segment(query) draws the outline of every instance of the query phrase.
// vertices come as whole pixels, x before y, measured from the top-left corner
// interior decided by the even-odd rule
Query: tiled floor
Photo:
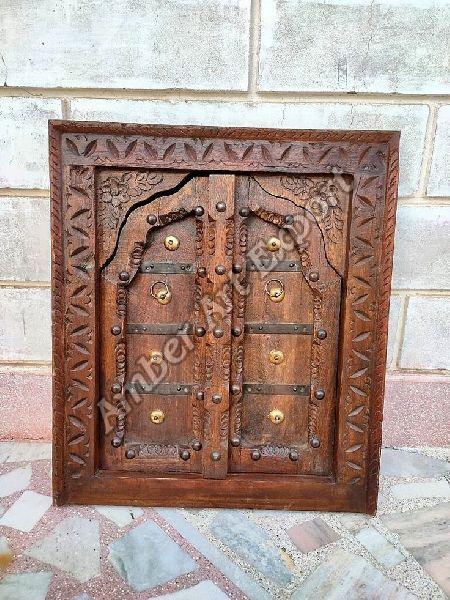
[[[444,599],[450,592],[450,517],[449,452],[442,449],[414,450],[387,449],[383,450],[382,475],[378,515],[374,518],[352,514],[270,511],[145,509],[122,507],[52,507],[50,496],[50,446],[45,443],[0,443],[0,600],[75,600],[163,598],[167,600],[282,599],[402,600],[407,598]]]

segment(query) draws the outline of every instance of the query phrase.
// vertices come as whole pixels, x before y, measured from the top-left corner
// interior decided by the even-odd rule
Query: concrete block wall
[[[90,2],[7,0],[0,5],[0,411],[6,418],[0,425],[0,437],[50,438],[50,280],[49,187],[47,161],[47,119],[54,118],[156,123],[305,128],[397,129],[402,131],[400,193],[391,312],[384,431],[387,445],[441,445],[449,443],[450,385],[450,55],[450,0],[327,0],[145,0],[94,0]]]

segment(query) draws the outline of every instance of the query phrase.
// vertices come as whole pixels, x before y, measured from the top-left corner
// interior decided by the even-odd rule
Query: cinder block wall
[[[401,173],[389,346],[389,367],[384,427],[386,444],[433,445],[449,443],[447,430],[450,411],[450,294],[449,290],[450,164],[450,2],[425,0],[310,0],[101,0],[70,2],[63,0],[7,0],[0,3],[0,371],[0,437],[49,438],[51,380],[49,187],[47,163],[47,119],[56,118],[156,123],[311,128],[401,129]]]

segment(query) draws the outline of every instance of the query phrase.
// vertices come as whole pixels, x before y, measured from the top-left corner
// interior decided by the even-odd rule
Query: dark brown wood
[[[388,316],[398,175],[398,132],[265,130],[131,125],[52,121],[49,128],[52,212],[54,391],[54,499],[57,504],[83,503],[284,508],[376,512]]]

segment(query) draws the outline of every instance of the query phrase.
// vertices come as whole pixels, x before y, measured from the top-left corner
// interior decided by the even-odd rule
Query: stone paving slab
[[[383,448],[381,455],[381,461],[380,472],[382,476],[391,477],[421,477],[425,478],[436,477],[450,473],[450,465],[448,462],[427,456],[416,452],[412,452],[391,448]]]
[[[99,526],[98,522],[78,517],[73,517],[65,519],[55,527],[49,535],[27,550],[26,554],[42,562],[56,567],[68,573],[81,582],[86,582],[90,579],[100,574],[100,555]]]
[[[42,460],[51,460],[51,444],[47,442],[10,442],[2,442],[0,445],[0,463],[18,462]]]
[[[163,596],[152,597],[152,600],[227,600],[230,598],[225,594],[211,581],[203,581],[196,585],[174,593],[170,593]]]
[[[388,579],[363,558],[342,550],[338,550],[333,554],[314,571],[297,590],[292,596],[292,600],[308,600],[313,598],[331,600],[412,600],[416,597],[398,584]]]
[[[95,506],[96,510],[101,514],[115,523],[118,527],[122,528],[132,523],[136,519],[142,516],[145,512],[140,508],[134,507],[112,506]]]
[[[304,553],[312,551],[336,541],[340,538],[339,534],[332,529],[325,521],[319,517],[300,524],[288,530],[288,535],[299,550]]]
[[[405,556],[399,551],[380,533],[372,527],[364,527],[355,537],[374,557],[379,563],[388,569],[395,566],[405,560]]]
[[[5,576],[0,582],[0,600],[45,600],[52,575],[50,572],[40,572],[36,573],[13,574]]]
[[[197,566],[196,562],[175,543],[159,526],[152,522],[146,522],[136,527],[120,539],[109,545],[109,561],[130,587],[137,591],[144,591],[165,583],[180,576],[195,570]]]
[[[254,523],[250,521],[243,515],[237,511],[227,510],[221,510],[211,525],[211,531],[215,537],[241,557],[247,562],[254,566],[267,577],[281,585],[289,584],[293,575],[284,562],[278,550],[273,544],[268,534]]]
[[[398,500],[412,500],[418,498],[441,498],[450,499],[450,484],[445,480],[440,480],[436,481],[428,480],[430,481],[402,483],[396,484],[391,487],[391,493],[394,498]]]
[[[23,490],[27,488],[30,483],[32,472],[31,466],[27,464],[27,466],[14,469],[0,476],[0,497],[6,497]]]
[[[19,498],[0,519],[0,526],[5,526],[19,530],[23,532],[30,532],[52,504],[52,498],[35,492],[27,490]]]

